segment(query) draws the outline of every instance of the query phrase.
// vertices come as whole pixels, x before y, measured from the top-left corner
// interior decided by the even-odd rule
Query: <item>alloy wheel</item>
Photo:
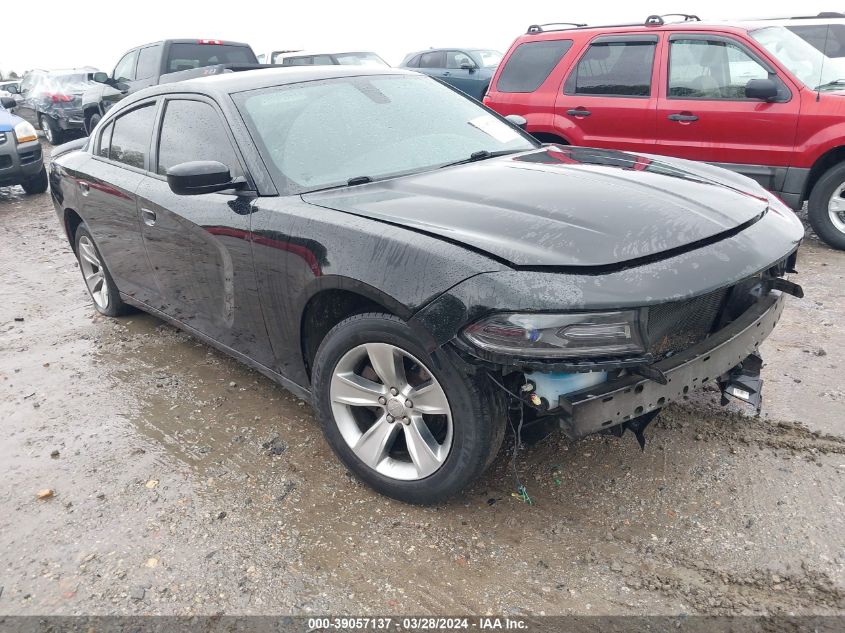
[[[331,381],[330,396],[334,419],[343,438],[356,456],[369,467],[383,475],[400,480],[419,480],[432,475],[444,464],[452,445],[453,433],[452,413],[445,392],[431,372],[422,362],[404,350],[391,344],[374,342],[360,345],[347,352],[336,365]]]
[[[840,232],[845,233],[845,183],[841,183],[837,188],[832,195],[828,204],[828,211],[831,223]]]
[[[78,256],[83,276],[90,294],[96,305],[102,310],[107,309],[109,304],[108,282],[103,267],[93,243],[87,236],[82,235],[78,244]]]
[[[42,116],[41,121],[41,128],[44,132],[45,136],[50,143],[53,143],[54,139],[53,131],[51,126],[46,116]]]

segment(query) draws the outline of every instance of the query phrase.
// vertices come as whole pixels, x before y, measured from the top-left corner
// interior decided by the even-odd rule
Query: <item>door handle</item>
[[[571,116],[578,117],[586,117],[591,115],[591,111],[583,108],[575,108],[567,110],[567,114]]]
[[[667,116],[670,121],[675,121],[684,123],[689,122],[693,122],[699,120],[699,116],[689,113],[675,113]]]
[[[448,71],[444,71],[443,74],[443,76],[449,76],[452,74]]]
[[[142,208],[141,211],[144,223],[148,226],[154,226],[156,222],[157,217],[155,212],[145,208]]]
[[[83,196],[87,196],[88,195],[90,191],[90,184],[84,181],[79,181],[79,187],[81,192]]]

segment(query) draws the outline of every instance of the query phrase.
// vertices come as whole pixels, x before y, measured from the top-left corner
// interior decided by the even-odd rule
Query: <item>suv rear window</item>
[[[625,96],[650,96],[652,71],[656,41],[612,41],[593,43],[579,61],[577,67],[567,80],[565,92],[570,94]]]
[[[546,40],[548,41],[527,42],[519,45],[510,56],[500,74],[496,87],[499,92],[512,93],[526,93],[535,91],[548,77],[572,45],[572,40]]]
[[[218,44],[174,43],[169,47],[167,63],[167,72],[174,72],[223,63],[257,63],[256,57],[248,46]]]

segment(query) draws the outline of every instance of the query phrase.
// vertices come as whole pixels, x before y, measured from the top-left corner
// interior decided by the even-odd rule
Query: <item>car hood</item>
[[[543,149],[346,188],[302,194],[308,203],[403,226],[438,236],[484,252],[517,267],[612,267],[674,255],[736,232],[760,218],[769,205],[765,192],[753,181],[723,169],[675,159],[588,148],[548,146]]]
[[[21,118],[2,108],[0,108],[0,132],[8,132],[13,131],[15,125],[21,122]]]

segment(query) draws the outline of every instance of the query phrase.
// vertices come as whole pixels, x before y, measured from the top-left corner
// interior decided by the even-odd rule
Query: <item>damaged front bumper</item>
[[[691,391],[710,381],[716,381],[733,370],[748,357],[756,354],[759,346],[773,330],[783,311],[786,296],[775,290],[756,301],[744,314],[700,343],[652,365],[665,377],[665,384],[639,375],[629,375],[573,394],[561,395],[557,407],[547,413],[560,416],[560,427],[567,436],[574,439],[612,428],[683,398]]]

